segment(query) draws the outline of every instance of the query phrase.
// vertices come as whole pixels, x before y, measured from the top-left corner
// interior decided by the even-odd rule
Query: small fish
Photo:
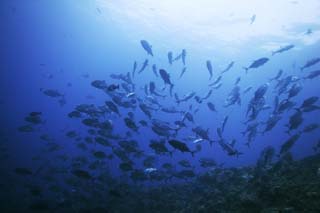
[[[188,68],[184,67],[181,72],[180,75],[179,79],[182,78],[182,77],[186,71],[186,69]]]
[[[111,92],[115,91],[115,90],[120,88],[119,83],[118,85],[112,84],[108,86],[107,89],[110,93]]]
[[[289,45],[282,47],[275,51],[272,51],[272,56],[278,53],[281,53],[289,50],[295,47],[296,46],[292,44],[290,45]]]
[[[222,124],[222,130],[221,128],[222,132],[223,132],[226,124],[228,120],[228,116],[225,116],[225,117]]]
[[[208,101],[207,105],[210,110],[216,112],[215,105],[213,103],[209,102]]]
[[[235,82],[235,86],[236,85],[241,81],[241,77],[238,77]]]
[[[252,88],[252,86],[250,86],[246,88],[243,92],[245,94],[249,92]]]
[[[149,55],[153,56],[152,46],[145,40],[141,40],[140,42],[143,48]]]
[[[230,64],[225,68],[227,69],[225,69],[220,73],[222,74],[230,70],[233,66],[235,62],[234,61],[230,62]]]
[[[256,68],[257,68],[263,65],[269,61],[269,59],[265,57],[258,59],[252,62],[252,64],[248,67],[244,67],[244,68],[246,72],[247,73],[249,69]]]
[[[310,60],[305,63],[306,64],[299,69],[302,71],[305,69],[315,65],[316,64],[320,62],[320,58],[314,58]]]
[[[145,59],[145,60],[141,68],[138,72],[139,73],[140,73],[145,70],[145,69],[148,65],[148,59]]]
[[[194,156],[194,152],[191,151],[186,144],[180,141],[173,139],[174,140],[169,140],[168,144],[169,143],[174,149],[177,149],[182,152],[189,152],[193,155],[191,156]]]
[[[269,79],[269,81],[278,80],[281,76],[283,74],[283,70],[281,69],[280,69],[275,77]]]
[[[184,66],[185,64],[186,54],[186,50],[184,49],[183,49],[181,54],[182,56],[182,60]]]
[[[320,70],[316,70],[311,72],[310,71],[309,75],[306,76],[302,79],[312,79],[317,77],[320,76]]]
[[[280,151],[280,155],[281,155],[289,151],[296,141],[300,138],[300,134],[296,134],[292,136],[286,141],[285,142],[281,147]]]
[[[134,77],[137,67],[137,63],[138,62],[134,61],[132,73],[133,78]]]
[[[206,65],[210,75],[209,79],[210,81],[213,75],[213,70],[212,65],[210,60],[207,60],[206,63]]]
[[[156,64],[153,64],[152,68],[153,72],[154,73],[157,78],[158,76],[158,74]]]
[[[168,52],[168,60],[170,65],[172,65],[173,61],[173,54],[170,50],[170,52]]]
[[[82,179],[88,180],[93,178],[92,177],[90,174],[88,174],[90,173],[84,170],[78,169],[74,170],[72,172],[73,176],[74,175]]]
[[[256,18],[256,15],[254,14],[250,19],[250,25],[251,25],[255,22]]]
[[[309,35],[313,33],[312,29],[309,28],[305,33],[305,35]]]

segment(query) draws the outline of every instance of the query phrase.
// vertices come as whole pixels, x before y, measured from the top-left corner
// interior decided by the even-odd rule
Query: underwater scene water
[[[0,212],[108,212],[112,213],[133,212],[174,212],[178,213],[201,212],[320,212],[320,13],[320,0],[243,0],[239,1],[225,0],[157,0],[94,0],[59,0],[55,1],[25,0],[2,0],[0,4],[1,28],[0,42],[1,46],[0,110],[1,114],[0,142]]]

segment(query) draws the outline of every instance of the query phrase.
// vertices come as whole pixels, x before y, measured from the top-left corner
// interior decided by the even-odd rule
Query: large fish
[[[244,69],[246,70],[246,74],[247,73],[249,69],[256,68],[257,68],[263,65],[267,62],[269,61],[269,59],[265,57],[258,59],[252,62],[252,64],[248,67],[244,67]]]
[[[150,55],[153,56],[152,47],[146,40],[141,40],[140,42],[145,51]]]

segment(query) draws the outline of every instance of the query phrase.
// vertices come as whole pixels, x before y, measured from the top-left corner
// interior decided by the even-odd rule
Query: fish
[[[119,84],[115,85],[116,84],[112,84],[108,86],[107,89],[108,91],[112,92],[120,88]]]
[[[137,61],[134,61],[132,72],[132,75],[134,78],[135,74],[135,73],[137,69]]]
[[[21,167],[17,167],[19,168],[15,168],[15,170],[14,170],[16,174],[25,176],[28,175],[32,175],[33,173],[30,169]]]
[[[140,42],[143,48],[148,54],[149,55],[153,56],[152,46],[145,40],[141,40]]]
[[[158,74],[156,64],[153,64],[152,67],[153,72],[156,77],[158,77]]]
[[[308,30],[305,32],[305,35],[309,35],[313,33],[312,29],[308,28],[310,29],[306,29]]]
[[[218,144],[221,146],[224,151],[226,151],[229,156],[235,156],[237,157],[242,154],[242,153],[237,150],[229,144],[224,142],[223,138],[222,140],[218,140]]]
[[[210,60],[207,60],[206,63],[206,65],[210,75],[209,79],[210,81],[213,75],[213,70],[212,65]]]
[[[213,103],[209,102],[207,104],[208,108],[212,111],[217,112],[215,108],[215,105]]]
[[[291,148],[298,139],[299,139],[301,134],[296,134],[292,136],[287,140],[286,140],[282,146],[281,145],[280,151],[280,155],[282,155],[290,150]]]
[[[295,47],[295,45],[291,44],[289,45],[287,45],[283,47],[280,47],[278,50],[272,51],[272,56],[278,53],[281,53],[289,50]]]
[[[137,132],[139,128],[138,127],[134,121],[130,118],[126,117],[127,118],[124,118],[125,125],[129,128],[136,132]]]
[[[316,70],[311,72],[306,76],[302,78],[304,79],[312,79],[317,77],[320,76],[320,70]]]
[[[229,63],[228,66],[220,73],[222,74],[228,71],[234,66],[235,62],[233,61]]]
[[[186,71],[187,68],[185,67],[184,66],[180,74],[179,79],[182,78],[182,77]]]
[[[225,107],[227,107],[233,105],[237,103],[238,105],[242,105],[241,104],[240,87],[239,86],[235,86],[229,94],[225,102],[226,102],[224,106]]]
[[[283,74],[283,70],[281,69],[280,69],[275,77],[269,79],[270,82],[274,80],[278,80],[281,76]]]
[[[290,116],[289,120],[289,124],[287,125],[288,129],[286,132],[289,133],[293,130],[298,128],[302,123],[303,122],[303,118],[302,116],[303,112],[299,110],[298,110],[291,116]]]
[[[165,141],[161,141],[151,140],[149,146],[152,149],[158,154],[162,154],[169,153],[171,155],[172,155],[172,151],[171,153],[165,145]]]
[[[51,97],[55,98],[57,97],[61,97],[65,96],[62,94],[57,90],[49,89],[45,89],[47,90],[43,90],[43,93],[48,96]]]
[[[294,97],[299,94],[299,93],[302,89],[302,86],[299,84],[295,84],[289,89],[288,94],[288,98],[286,99],[289,99],[293,97]]]
[[[119,164],[119,167],[122,171],[126,172],[134,170],[133,169],[133,163],[131,162],[123,162]]]
[[[175,93],[176,102],[178,103],[178,104],[182,102],[186,102],[195,96],[196,93],[195,92],[191,92],[183,96],[183,98],[179,99],[177,94]]]
[[[160,68],[159,73],[161,77],[164,82],[164,84],[169,84],[167,85],[173,86],[172,82],[171,84],[170,76],[166,70],[162,69],[161,70]]]
[[[251,25],[255,22],[256,18],[256,14],[255,14],[251,16],[250,21],[250,25]]]
[[[168,60],[170,65],[172,65],[173,59],[173,54],[170,50],[170,52],[168,52]]]
[[[158,171],[156,168],[147,168],[143,171],[148,174]]]
[[[222,76],[219,76],[214,82],[209,84],[209,86],[214,86],[220,82],[222,78]]]
[[[192,144],[193,142],[193,144],[197,144],[202,142],[205,141],[204,139],[200,138],[193,140]]]
[[[215,160],[211,158],[201,158],[199,159],[200,165],[200,166],[204,168],[208,168],[217,166],[217,164]]]
[[[194,119],[192,114],[190,112],[186,112],[183,116],[182,120],[184,123],[185,119],[186,119],[191,122],[194,123]]]
[[[120,115],[120,113],[118,107],[111,101],[106,101],[105,103],[110,110],[115,113],[119,115]]]
[[[316,123],[311,123],[313,124],[310,124],[304,127],[302,131],[304,133],[312,132],[313,131],[319,128],[320,126],[320,125]]]
[[[149,84],[149,88],[150,94],[160,97],[167,97],[164,95],[162,95],[157,92],[156,91],[156,87],[154,82],[152,80]]]
[[[264,58],[260,58],[252,62],[250,66],[248,67],[243,67],[244,70],[245,68],[246,73],[247,73],[249,69],[255,69],[263,65],[269,61],[269,58],[263,57]]]
[[[183,65],[185,65],[186,55],[186,51],[187,50],[183,49],[181,54],[182,58]]]
[[[222,123],[222,129],[221,127],[222,132],[224,132],[225,126],[228,120],[229,116],[225,116],[225,117]]]
[[[241,77],[238,77],[235,82],[234,85],[238,85],[241,80]]]
[[[89,172],[85,171],[86,170],[77,169],[75,170],[73,170],[72,173],[74,175],[82,179],[88,180],[93,178],[92,177]]]
[[[173,140],[169,140],[168,142],[173,148],[178,150],[182,152],[188,152],[192,154],[192,156],[194,156],[194,152],[189,149],[188,147],[185,143],[175,139],[171,139]]]
[[[98,89],[106,89],[108,87],[107,83],[103,80],[95,80],[91,82],[91,86],[92,86]]]
[[[181,160],[177,163],[183,167],[188,168],[192,167],[192,166],[189,161],[185,160]]]
[[[145,60],[141,68],[138,72],[139,73],[140,73],[145,70],[145,69],[148,65],[148,59],[145,59]]]
[[[311,59],[304,64],[300,69],[302,71],[305,69],[313,66],[320,62],[320,57],[316,58]]]
[[[276,114],[273,114],[269,116],[269,118],[266,123],[266,126],[263,132],[261,133],[265,134],[264,133],[273,129],[281,118],[282,117]]]
[[[316,103],[319,99],[319,97],[317,96],[312,96],[304,100],[300,107],[301,108],[303,108],[311,106]]]
[[[175,57],[173,61],[176,61],[181,59],[182,57],[182,53],[179,54],[179,55]]]
[[[249,92],[253,87],[251,86],[247,87],[243,92],[245,94]]]
[[[171,83],[170,76],[164,69],[160,69],[159,72],[160,76],[164,82],[165,85],[168,85],[166,84],[170,85],[170,96],[172,96],[172,92],[174,85],[175,84]]]

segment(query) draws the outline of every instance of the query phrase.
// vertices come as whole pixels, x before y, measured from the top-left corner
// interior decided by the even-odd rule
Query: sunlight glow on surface
[[[245,44],[253,39],[257,40],[266,39],[274,41],[268,45],[267,41],[262,47],[266,49],[271,49],[277,46],[293,42],[300,42],[306,45],[313,44],[320,40],[320,0],[306,0],[302,1],[286,0],[199,0],[137,0],[133,1],[123,0],[112,1],[106,0],[97,0],[97,7],[102,8],[107,11],[105,16],[110,16],[114,22],[130,31],[133,37],[151,34],[154,35],[161,35],[167,38],[172,38],[185,43],[207,43],[218,44],[222,47],[246,45]],[[304,34],[309,27],[313,29],[313,33],[307,36]],[[250,24],[251,18],[255,13],[256,19],[254,23]]]

